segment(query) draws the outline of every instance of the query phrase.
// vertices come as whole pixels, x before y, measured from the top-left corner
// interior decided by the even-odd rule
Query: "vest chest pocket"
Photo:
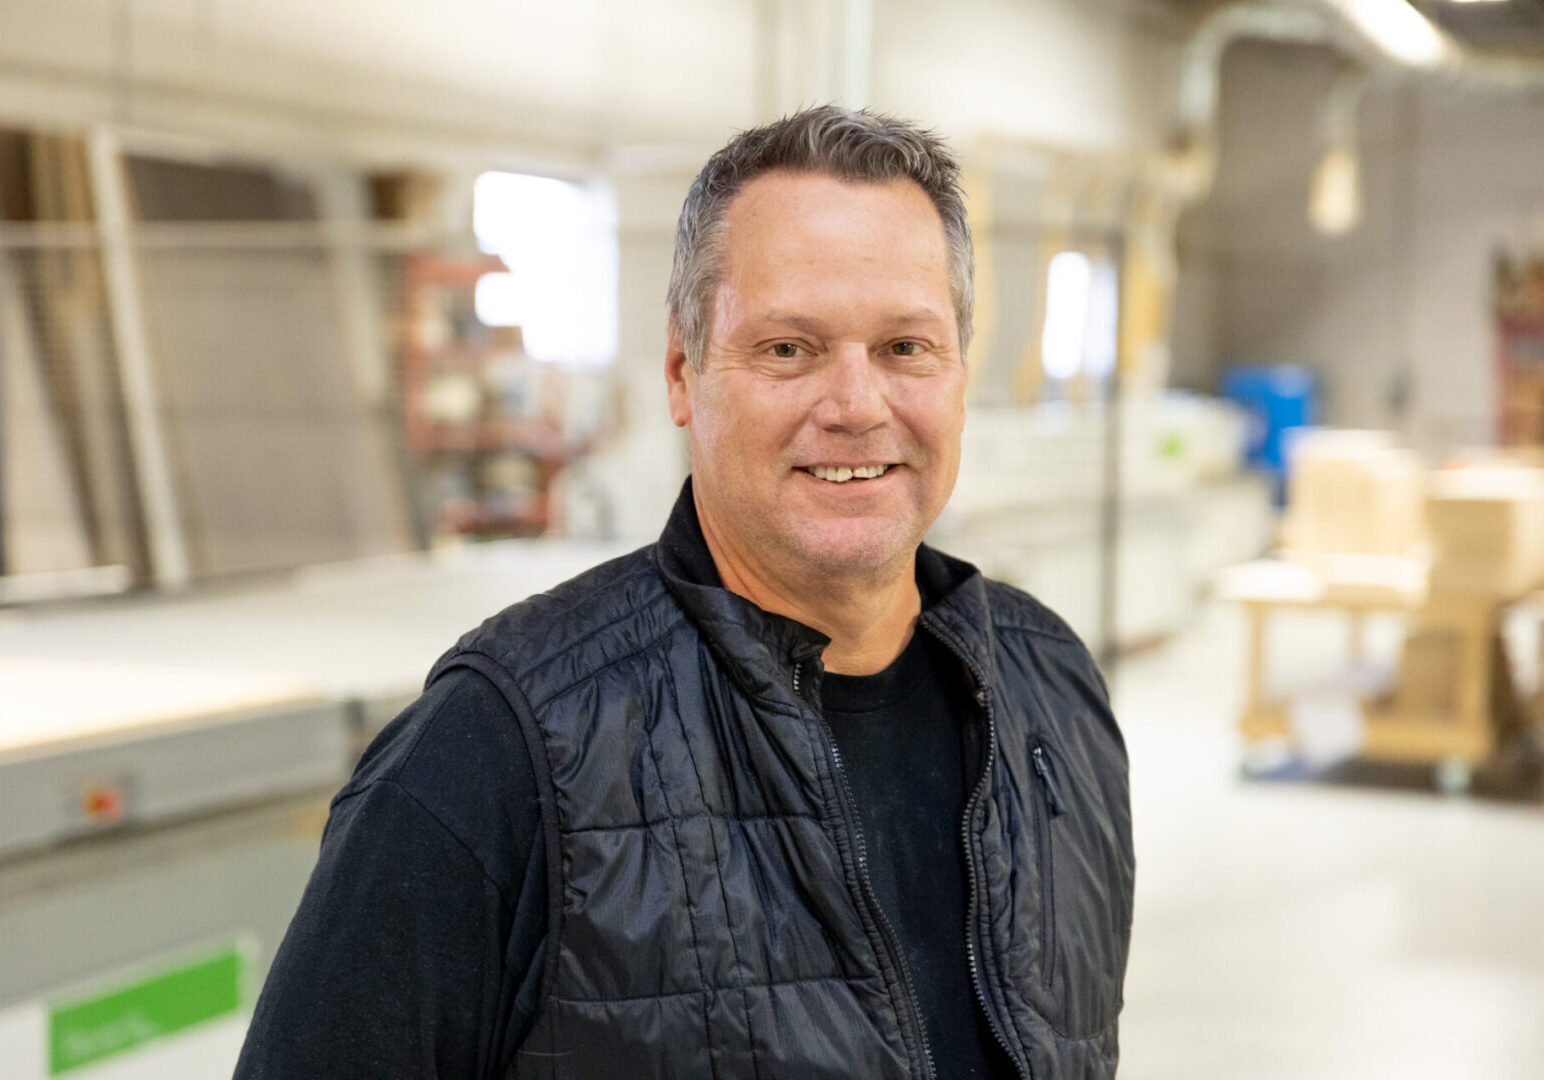
[[[1102,1032],[1116,1020],[1120,1009],[1130,930],[1132,871],[1129,849],[1115,823],[1117,813],[1123,820],[1126,806],[1110,807],[1096,776],[1077,757],[1062,754],[1049,742],[1033,737],[1028,752],[1036,792],[1034,802],[1037,873],[1040,905],[1041,973],[1049,1021],[1063,1034],[1082,1038]]]

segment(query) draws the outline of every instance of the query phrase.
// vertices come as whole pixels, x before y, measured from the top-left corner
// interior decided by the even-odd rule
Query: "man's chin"
[[[917,544],[888,521],[877,528],[872,525],[854,527],[855,523],[828,523],[804,535],[798,545],[800,557],[816,575],[838,578],[845,577],[865,578],[905,569],[914,555]]]

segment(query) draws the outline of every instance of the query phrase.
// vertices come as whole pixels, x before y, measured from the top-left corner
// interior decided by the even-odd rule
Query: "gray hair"
[[[942,219],[948,253],[951,293],[963,357],[971,336],[973,303],[973,248],[955,160],[937,134],[896,118],[827,104],[807,109],[762,126],[741,132],[708,160],[688,191],[677,226],[673,265],[667,296],[668,315],[690,365],[700,372],[705,360],[716,293],[720,283],[723,223],[729,204],[746,183],[763,174],[778,170],[828,175],[844,180],[878,182],[910,178],[926,192]]]

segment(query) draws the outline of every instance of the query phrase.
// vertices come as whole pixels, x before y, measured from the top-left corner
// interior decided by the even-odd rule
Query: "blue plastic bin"
[[[1276,506],[1284,505],[1288,464],[1286,450],[1289,430],[1317,424],[1318,381],[1312,371],[1296,365],[1239,366],[1229,370],[1223,378],[1223,396],[1244,408],[1250,418],[1246,451],[1246,462],[1272,476]]]

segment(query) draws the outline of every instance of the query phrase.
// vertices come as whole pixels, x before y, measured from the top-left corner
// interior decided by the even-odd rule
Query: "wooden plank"
[[[1450,757],[1459,757],[1476,764],[1487,759],[1495,751],[1495,739],[1491,731],[1475,731],[1456,723],[1452,716],[1377,711],[1364,706],[1364,737],[1357,757],[1386,761],[1435,763]],[[1275,739],[1294,740],[1287,702],[1270,702],[1243,711],[1239,720],[1239,732],[1248,742]]]
[[[1455,722],[1454,717],[1414,714],[1368,712],[1365,716],[1365,734],[1360,756],[1374,759],[1407,762],[1435,763],[1451,757],[1459,757],[1473,764],[1480,764],[1495,752],[1494,733],[1488,728],[1476,728]]]
[[[1246,740],[1252,741],[1281,738],[1290,739],[1292,735],[1287,706],[1279,701],[1257,705],[1246,709],[1240,717],[1239,730]]]

